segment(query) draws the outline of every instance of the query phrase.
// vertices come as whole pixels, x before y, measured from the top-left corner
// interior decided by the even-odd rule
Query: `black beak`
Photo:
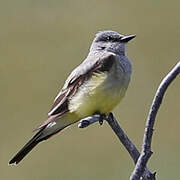
[[[121,38],[121,42],[127,42],[136,37],[136,35],[126,35]]]

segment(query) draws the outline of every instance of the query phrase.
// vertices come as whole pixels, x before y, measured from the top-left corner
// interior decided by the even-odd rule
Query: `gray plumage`
[[[69,125],[78,121],[86,116],[93,114],[97,112],[109,111],[108,107],[114,106],[118,103],[117,99],[123,97],[128,86],[130,80],[131,72],[131,63],[125,53],[125,47],[127,42],[135,37],[134,35],[125,36],[113,31],[102,31],[97,33],[90,48],[90,51],[86,59],[76,68],[72,72],[67,79],[62,89],[55,99],[51,110],[48,115],[48,119],[40,125],[37,129],[38,131],[22,149],[10,160],[9,164],[17,164],[40,142],[47,139],[53,135],[57,133]],[[99,81],[102,84],[96,84],[97,88],[94,92],[98,94],[90,94],[89,90],[91,91],[94,85],[93,78],[101,74],[104,79]],[[69,119],[69,116],[66,117],[66,113],[76,113],[77,119]],[[110,96],[103,95],[96,103],[96,96],[101,96],[101,91]],[[112,96],[112,100],[113,101],[106,99]],[[106,107],[103,103],[107,103]],[[110,102],[115,104],[108,104]],[[80,103],[84,101],[84,104]],[[89,104],[89,107],[86,105]]]

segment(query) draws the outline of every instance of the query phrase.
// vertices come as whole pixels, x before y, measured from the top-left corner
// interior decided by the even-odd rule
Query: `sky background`
[[[128,179],[134,167],[133,162],[106,122],[101,126],[95,124],[86,129],[78,129],[76,124],[49,140],[40,144],[16,167],[6,166],[9,160],[26,142],[33,135],[32,130],[44,121],[56,95],[62,86],[70,71],[83,61],[88,53],[90,45],[96,33],[101,30],[113,30],[123,34],[134,34],[138,36],[127,46],[127,53],[133,64],[133,72],[131,82],[125,97],[120,105],[113,111],[121,125],[140,150],[147,115],[155,92],[161,80],[180,59],[180,15],[179,11],[180,1],[176,0],[171,2],[167,0],[131,1],[111,0],[75,0],[18,0],[14,1],[6,0],[0,0],[0,108],[1,113],[0,138],[0,179],[11,180],[47,180],[51,179],[56,180],[64,179],[69,180],[90,180],[94,179],[105,180]],[[147,166],[153,171],[157,171],[157,180],[179,179],[180,157],[180,135],[179,131],[180,121],[179,115],[180,105],[179,91],[180,87],[180,77],[177,77],[167,91],[157,117],[152,145],[153,154]]]

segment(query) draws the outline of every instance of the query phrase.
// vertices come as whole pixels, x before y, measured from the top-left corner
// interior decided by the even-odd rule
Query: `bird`
[[[43,141],[48,139],[72,124],[77,122],[86,117],[96,114],[102,114],[106,115],[110,113],[119,103],[125,95],[127,89],[131,78],[131,74],[132,70],[131,60],[127,57],[126,52],[126,44],[132,39],[137,36],[133,34],[129,35],[123,35],[115,31],[109,30],[98,31],[90,47],[89,52],[86,59],[70,73],[62,88],[54,100],[53,106],[48,114],[47,120],[40,124],[38,128],[36,128],[36,133],[13,158],[9,161],[8,165],[16,165],[38,144]]]

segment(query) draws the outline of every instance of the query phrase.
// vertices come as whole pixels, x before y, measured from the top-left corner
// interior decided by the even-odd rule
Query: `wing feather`
[[[41,124],[38,129],[42,128],[51,122],[53,122],[54,118],[53,117],[61,116],[61,115],[69,111],[68,107],[69,101],[78,90],[81,85],[91,77],[93,73],[98,73],[106,71],[109,71],[113,65],[115,61],[116,56],[114,53],[106,52],[105,53],[98,57],[92,58],[94,57],[88,56],[86,60],[75,69],[70,75],[66,81],[64,86],[58,95],[55,99],[54,103],[49,113],[48,112],[49,117],[46,121]]]

